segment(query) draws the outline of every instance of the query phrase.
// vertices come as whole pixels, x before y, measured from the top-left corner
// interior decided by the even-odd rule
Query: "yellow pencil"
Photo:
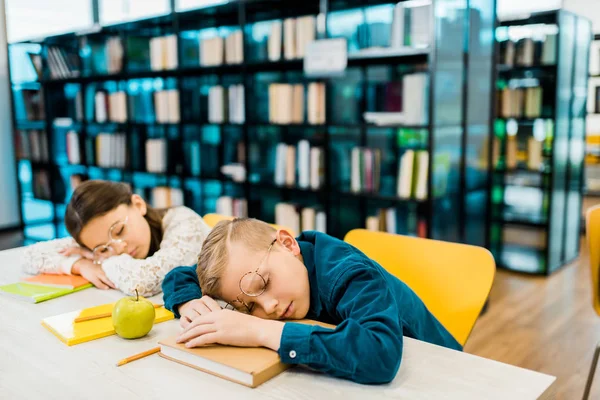
[[[150,355],[160,352],[160,347],[156,347],[146,351],[126,358],[121,360],[117,363],[117,367],[121,366],[135,360],[137,360]]]
[[[74,319],[74,323],[77,323],[101,318],[110,317],[112,316],[112,312],[107,312],[109,313],[105,313],[88,316],[82,317],[78,317]],[[163,306],[163,304],[154,304],[154,308],[159,308]]]

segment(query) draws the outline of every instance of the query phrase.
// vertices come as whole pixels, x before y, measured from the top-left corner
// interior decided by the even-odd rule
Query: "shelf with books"
[[[449,0],[422,2],[309,0],[287,2],[284,9],[275,0],[258,0],[249,2],[235,2],[100,28],[92,32],[51,37],[41,42],[41,89],[62,108],[48,107],[44,127],[59,155],[49,162],[59,168],[55,175],[67,176],[66,162],[82,166],[89,176],[127,181],[144,194],[173,202],[164,190],[155,195],[149,191],[152,184],[172,189],[183,202],[202,214],[222,210],[274,221],[277,204],[283,204],[283,215],[292,216],[292,204],[301,226],[325,227],[328,233],[341,238],[350,229],[368,226],[382,207],[388,208],[382,229],[446,240],[467,241],[461,226],[485,220],[485,207],[473,207],[459,200],[475,193],[487,175],[484,139],[491,128],[492,42],[484,38],[492,36],[495,18],[494,2],[484,0],[469,10],[471,17],[464,20],[464,6]],[[326,38],[343,38],[348,45],[348,67],[338,76],[305,77],[304,56],[311,41]],[[54,127],[55,118],[71,118],[80,122],[71,126]],[[352,210],[353,216],[342,223],[336,206],[341,200],[340,210]],[[479,227],[474,244],[485,245],[486,229]],[[277,155],[284,145],[287,154],[295,153],[293,163]],[[462,45],[466,36],[470,39],[467,53]],[[466,218],[468,208],[481,214]],[[486,205],[485,195],[475,202]]]
[[[533,13],[530,20],[502,21],[496,32],[500,48],[497,87],[499,100],[495,125],[493,178],[492,179],[490,248],[502,268],[529,273],[548,275],[563,266],[578,255],[580,226],[583,148],[580,144],[584,134],[588,72],[588,57],[591,34],[591,21],[563,10]]]

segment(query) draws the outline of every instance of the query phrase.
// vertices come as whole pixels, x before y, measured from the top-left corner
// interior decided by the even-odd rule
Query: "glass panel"
[[[99,0],[100,16],[100,21],[102,25],[108,25],[126,21],[141,19],[156,16],[168,14],[170,11],[170,0]]]
[[[556,123],[555,135],[552,148],[553,154],[552,176],[553,182],[549,213],[550,217],[549,233],[550,233],[548,266],[552,270],[558,267],[564,263],[565,225],[564,213],[566,209],[567,165],[569,154],[569,145],[571,114],[571,105],[573,93],[573,60],[576,55],[574,43],[576,32],[576,18],[572,15],[561,11],[559,22],[559,50],[561,55],[558,59],[559,76],[557,82]]]
[[[580,243],[581,209],[582,198],[581,193],[583,185],[583,165],[585,149],[585,129],[586,103],[588,79],[590,39],[592,35],[590,21],[579,17],[577,25],[575,48],[574,67],[573,98],[571,110],[572,113],[568,176],[568,189],[567,206],[565,214],[565,250],[564,261],[568,262],[576,257],[579,252]]]

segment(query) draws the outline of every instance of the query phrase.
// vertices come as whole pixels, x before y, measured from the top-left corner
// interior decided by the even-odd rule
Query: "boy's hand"
[[[263,319],[235,311],[224,309],[196,317],[179,336],[178,343],[184,343],[188,348],[217,343],[227,345],[247,347],[267,347],[278,351],[284,324],[283,322]]]
[[[73,265],[72,272],[77,275],[80,275],[93,284],[96,288],[107,290],[105,289],[115,288],[115,285],[106,277],[105,273],[100,265],[95,264],[91,261],[87,259],[82,258]]]
[[[216,311],[221,310],[221,308],[215,300],[208,296],[203,296],[202,298],[189,301],[179,306],[178,310],[181,317],[180,320],[180,327],[186,328],[193,320],[199,316],[206,315],[209,313]]]

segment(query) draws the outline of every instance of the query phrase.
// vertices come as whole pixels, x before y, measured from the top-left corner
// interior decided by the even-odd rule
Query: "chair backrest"
[[[600,315],[600,284],[599,280],[600,270],[600,206],[595,206],[587,211],[586,220],[586,232],[591,275],[592,295],[593,306],[597,314]]]
[[[211,228],[215,226],[219,222],[223,220],[233,220],[235,217],[222,215],[214,213],[204,214],[203,220]],[[268,224],[277,229],[284,229],[289,232],[296,237],[296,233],[288,228],[280,225],[274,224]]]
[[[421,299],[430,311],[461,345],[465,344],[490,292],[495,274],[495,260],[489,251],[480,247],[393,234],[356,229],[349,232],[344,240],[360,250],[410,287]]]

